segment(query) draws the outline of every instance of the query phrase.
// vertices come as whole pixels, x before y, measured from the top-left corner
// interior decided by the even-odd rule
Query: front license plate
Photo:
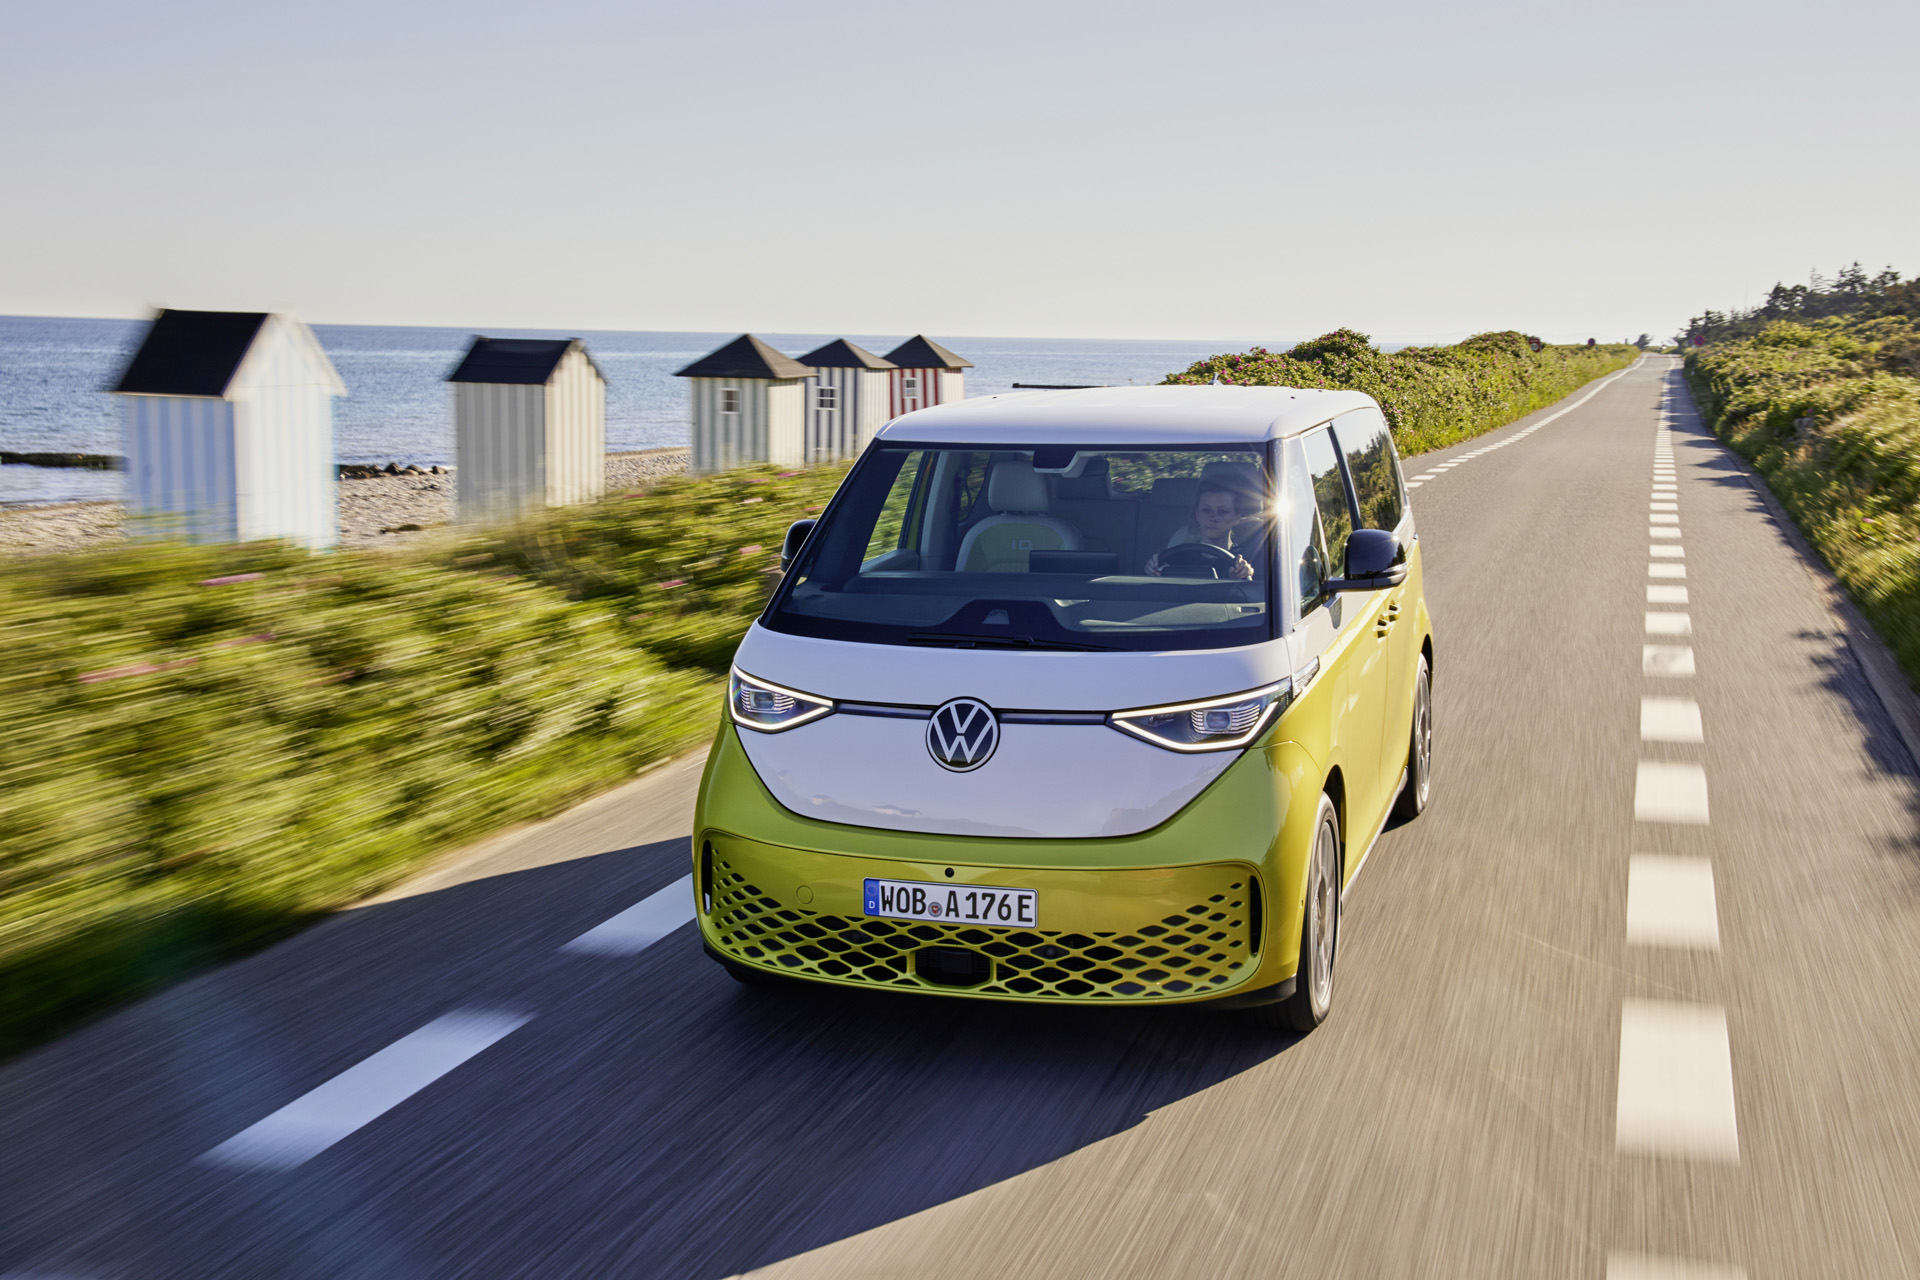
[[[1032,890],[868,879],[864,881],[864,912],[866,916],[973,924],[985,926],[1034,928],[1037,924],[1037,892]]]

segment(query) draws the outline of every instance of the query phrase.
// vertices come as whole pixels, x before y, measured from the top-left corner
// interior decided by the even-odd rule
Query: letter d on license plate
[[[865,916],[947,922],[985,926],[1037,928],[1037,893],[1032,890],[981,886],[868,879],[864,880],[864,912]]]

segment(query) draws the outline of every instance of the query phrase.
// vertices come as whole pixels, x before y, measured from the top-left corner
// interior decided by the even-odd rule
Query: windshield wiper
[[[1118,647],[1102,645],[1040,639],[1022,635],[984,635],[965,633],[927,632],[911,632],[908,637],[910,644],[959,648],[1024,649],[1079,651],[1118,651]]]

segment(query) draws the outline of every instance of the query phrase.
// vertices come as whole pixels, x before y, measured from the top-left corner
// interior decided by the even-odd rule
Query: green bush
[[[1367,335],[1343,328],[1275,354],[1263,348],[1211,357],[1165,379],[1169,383],[1225,383],[1357,390],[1373,396],[1381,405],[1402,453],[1417,455],[1502,426],[1561,398],[1591,380],[1630,364],[1640,353],[1634,345],[1548,346],[1533,353],[1528,335],[1507,331],[1479,334],[1453,346],[1405,348],[1388,354],[1375,349]]]
[[[1920,347],[1920,330],[1905,316],[1866,318],[1831,317],[1808,324],[1773,321],[1751,337],[1690,350],[1686,370],[1708,424],[1759,471],[1895,653],[1910,683],[1920,688],[1920,381],[1906,371],[1907,353]]]

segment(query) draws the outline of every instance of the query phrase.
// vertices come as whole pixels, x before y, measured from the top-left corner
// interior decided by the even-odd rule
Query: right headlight
[[[1235,749],[1251,743],[1291,699],[1291,680],[1284,680],[1263,688],[1226,697],[1111,713],[1109,725],[1166,749],[1189,752]]]
[[[750,677],[735,668],[730,671],[728,704],[731,717],[736,724],[763,732],[776,732],[791,728],[828,714],[834,707],[830,701]]]

